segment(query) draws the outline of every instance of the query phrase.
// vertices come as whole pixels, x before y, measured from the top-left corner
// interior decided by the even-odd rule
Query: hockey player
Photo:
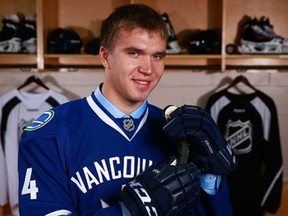
[[[105,74],[104,80],[90,96],[57,107],[46,112],[24,130],[19,146],[19,171],[20,215],[98,215],[145,215],[173,216],[182,215],[231,215],[231,211],[225,177],[235,166],[234,158],[210,116],[197,107],[191,106],[184,106],[174,110],[167,121],[162,117],[163,113],[161,109],[148,103],[147,98],[159,81],[163,73],[167,39],[167,29],[160,15],[146,5],[131,4],[116,9],[102,24],[100,38],[101,44],[99,53]],[[172,157],[177,155],[177,149],[186,138],[190,146],[191,140],[203,147],[202,151],[191,156],[187,162],[180,163]]]

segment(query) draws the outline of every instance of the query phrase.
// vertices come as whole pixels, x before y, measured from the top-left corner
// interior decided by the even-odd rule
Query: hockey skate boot
[[[268,32],[262,28],[262,27],[258,21],[254,16],[250,21],[248,21],[244,28],[244,31],[243,36],[240,42],[241,42],[241,47],[240,45],[239,51],[244,54],[278,54],[282,53],[282,47],[283,39],[271,34],[271,32]]]
[[[21,40],[19,36],[18,35],[18,31],[20,24],[20,18],[15,14],[11,15],[7,15],[2,21],[2,28],[0,32],[0,53],[17,53],[21,51]]]
[[[261,18],[259,22],[259,24],[264,31],[272,37],[277,37],[276,33],[274,32],[273,25],[271,25],[269,18],[270,17],[265,16]]]
[[[163,13],[165,14],[162,14],[162,18],[164,21],[166,25],[168,32],[168,42],[166,50],[167,54],[176,54],[181,53],[181,49],[179,45],[176,37],[175,32],[172,25],[170,21],[167,13]]]
[[[25,19],[21,28],[19,31],[19,35],[21,39],[22,47],[22,52],[25,53],[30,53],[28,54],[36,53],[36,21],[34,16],[25,16]]]
[[[264,16],[263,16],[259,22],[261,27],[265,32],[271,36],[271,38],[279,38],[282,42],[282,53],[288,53],[288,39],[278,35],[274,32],[273,25],[271,25],[269,18],[270,17]]]

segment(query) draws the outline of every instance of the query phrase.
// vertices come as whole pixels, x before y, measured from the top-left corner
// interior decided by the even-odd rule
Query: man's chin
[[[137,103],[142,103],[148,98],[149,94],[140,94],[142,95],[135,96],[133,101],[136,103],[139,102]]]

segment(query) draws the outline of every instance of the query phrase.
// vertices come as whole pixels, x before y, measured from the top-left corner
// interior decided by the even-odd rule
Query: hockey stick
[[[189,154],[189,144],[184,138],[180,143],[178,147],[178,151],[177,164],[183,164],[187,163]],[[166,107],[164,112],[165,118],[167,121],[171,119],[171,113],[177,109],[177,107],[173,105],[169,105],[171,106]]]

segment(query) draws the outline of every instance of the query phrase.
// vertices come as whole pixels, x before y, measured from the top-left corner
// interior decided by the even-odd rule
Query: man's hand
[[[198,197],[200,188],[200,172],[193,163],[181,164],[176,165],[174,158],[169,161],[158,165],[153,165],[134,179],[133,181],[126,185],[120,195],[122,201],[132,216],[157,216],[175,216],[180,215],[189,209]]]
[[[233,153],[231,145],[226,141],[220,133],[219,129],[211,116],[203,109],[199,107],[190,105],[186,105],[177,108],[170,113],[165,125],[163,128],[167,136],[172,140],[177,143],[180,147],[189,143],[189,148],[186,152],[188,160],[194,162],[199,169],[204,173],[220,174],[227,175],[236,168],[236,159]],[[180,149],[178,154],[184,155],[183,148],[178,148]],[[170,107],[168,107],[164,109],[164,112]]]

